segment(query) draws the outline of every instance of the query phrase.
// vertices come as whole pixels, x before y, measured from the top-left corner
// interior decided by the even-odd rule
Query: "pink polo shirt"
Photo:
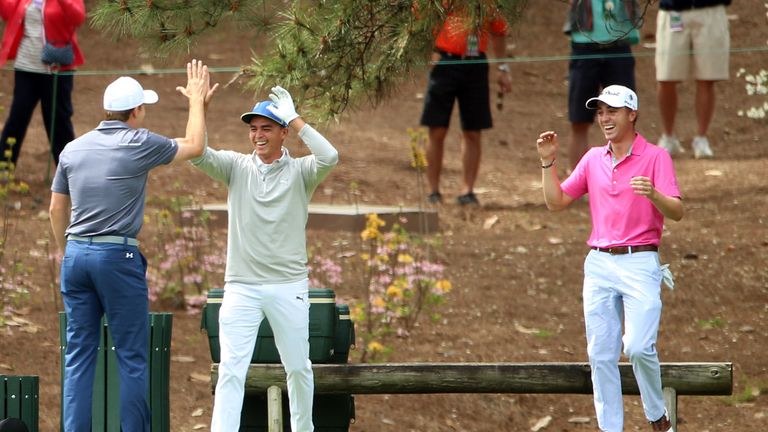
[[[630,185],[630,178],[637,176],[649,177],[656,190],[668,196],[681,197],[671,157],[665,150],[650,143],[641,134],[636,134],[630,153],[613,168],[610,142],[602,147],[592,148],[585,154],[569,177],[561,185],[563,192],[576,200],[588,192],[593,228],[587,244],[593,247],[635,246],[640,245],[659,245],[663,226],[663,216],[647,197],[635,194]]]

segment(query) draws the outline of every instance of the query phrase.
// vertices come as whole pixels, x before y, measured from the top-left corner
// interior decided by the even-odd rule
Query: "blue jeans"
[[[148,293],[145,275],[147,262],[136,246],[82,241],[68,241],[61,269],[61,288],[67,320],[67,344],[65,359],[62,415],[65,432],[91,431],[93,387],[101,330],[101,317],[105,314],[115,346],[120,378],[120,409],[121,427],[122,431],[141,432],[150,432],[150,414],[147,398],[148,374]]]

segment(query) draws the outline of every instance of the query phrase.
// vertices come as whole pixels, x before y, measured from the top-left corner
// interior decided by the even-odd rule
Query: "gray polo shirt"
[[[298,281],[307,277],[307,259],[305,230],[310,199],[317,186],[338,162],[338,152],[323,136],[307,124],[298,135],[314,154],[293,159],[284,147],[282,157],[270,164],[264,164],[255,153],[249,154],[207,148],[203,156],[191,161],[195,166],[228,186],[228,239],[225,281],[255,284],[286,283]]]
[[[170,163],[177,153],[178,145],[174,140],[155,134],[145,129],[134,129],[120,121],[102,121],[98,127],[66,145],[60,156],[60,160],[51,188],[53,192],[70,195],[72,205],[71,222],[65,233],[83,236],[114,235],[137,237],[143,223],[146,184],[149,171],[157,166]]]

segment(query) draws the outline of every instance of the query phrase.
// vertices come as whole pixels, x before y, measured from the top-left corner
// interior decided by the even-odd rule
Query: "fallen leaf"
[[[591,422],[591,419],[588,417],[572,417],[568,419],[569,424],[570,423],[581,424],[586,424]]]
[[[3,363],[0,363],[0,369],[3,369],[11,371],[15,369],[11,366],[11,365]]]
[[[30,321],[20,317],[16,316],[12,318],[12,322],[13,321],[19,325],[32,325],[34,324]]]
[[[205,374],[197,373],[193,373],[189,375],[189,379],[194,382],[206,383],[210,383],[211,379],[209,375]]]
[[[497,215],[493,215],[493,216],[486,218],[483,224],[483,229],[487,230],[491,228],[498,222],[499,218]]]
[[[715,169],[713,169],[705,171],[704,175],[707,176],[722,176],[723,174],[723,172],[719,170]]]
[[[199,417],[203,415],[204,411],[204,409],[202,408],[196,408],[191,414],[192,417]]]
[[[550,424],[552,420],[552,416],[547,416],[540,418],[537,422],[530,430],[533,432],[537,432],[545,428]]]
[[[208,425],[202,424],[197,424],[193,426],[193,430],[200,430],[205,429],[209,426]]]
[[[36,334],[39,332],[39,328],[37,326],[31,325],[29,326],[23,326],[19,329],[23,332],[30,334]]]
[[[196,361],[197,360],[193,357],[189,356],[172,356],[170,361],[181,363],[192,363]]]
[[[521,333],[528,334],[535,334],[540,333],[540,329],[530,328],[526,327],[519,324],[518,322],[514,321],[514,326],[515,330]]]
[[[535,231],[543,229],[543,225],[533,222],[528,221],[524,221],[520,223],[517,225],[527,231]]]
[[[558,245],[563,243],[563,239],[556,237],[548,237],[548,242],[553,245]]]

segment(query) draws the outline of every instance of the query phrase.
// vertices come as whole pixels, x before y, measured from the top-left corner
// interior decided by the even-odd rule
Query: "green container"
[[[355,408],[354,397],[349,394],[329,394],[325,395],[315,395],[313,402],[313,422],[316,432],[348,432],[350,424],[354,422],[355,414]],[[260,396],[246,395],[244,399],[239,432],[268,432],[268,404],[266,396]],[[283,432],[290,432],[290,416],[289,403],[286,395],[283,395],[282,407],[283,411]]]
[[[170,392],[169,388],[170,374],[170,352],[172,332],[172,313],[150,313],[148,317],[149,323],[148,365],[149,373],[148,401],[151,412],[151,428],[153,432],[170,432]],[[117,358],[114,352],[114,344],[107,323],[102,318],[102,329],[95,375],[92,408],[92,432],[120,432],[119,391],[120,387]],[[67,318],[65,312],[59,312],[60,330],[61,384],[63,389],[65,355],[67,343],[66,338]]]
[[[349,306],[344,304],[336,304],[336,310],[337,316],[336,329],[334,341],[334,352],[328,363],[339,364],[343,364],[348,362],[350,348],[354,346],[355,342],[355,333],[354,324],[351,319]]]
[[[333,354],[336,322],[335,295],[333,290],[322,288],[310,288],[309,293],[309,326],[310,360],[314,363],[327,363]],[[220,363],[219,324],[218,326],[219,312],[224,293],[223,289],[213,289],[208,292],[208,298],[202,314],[201,328],[207,331],[211,356],[214,363]],[[274,335],[268,320],[264,319],[259,328],[251,363],[280,363],[280,358],[274,340]]]
[[[39,376],[12,376],[0,375],[0,420],[8,418],[14,418],[19,419],[24,422],[30,432],[38,432],[39,428]]]

